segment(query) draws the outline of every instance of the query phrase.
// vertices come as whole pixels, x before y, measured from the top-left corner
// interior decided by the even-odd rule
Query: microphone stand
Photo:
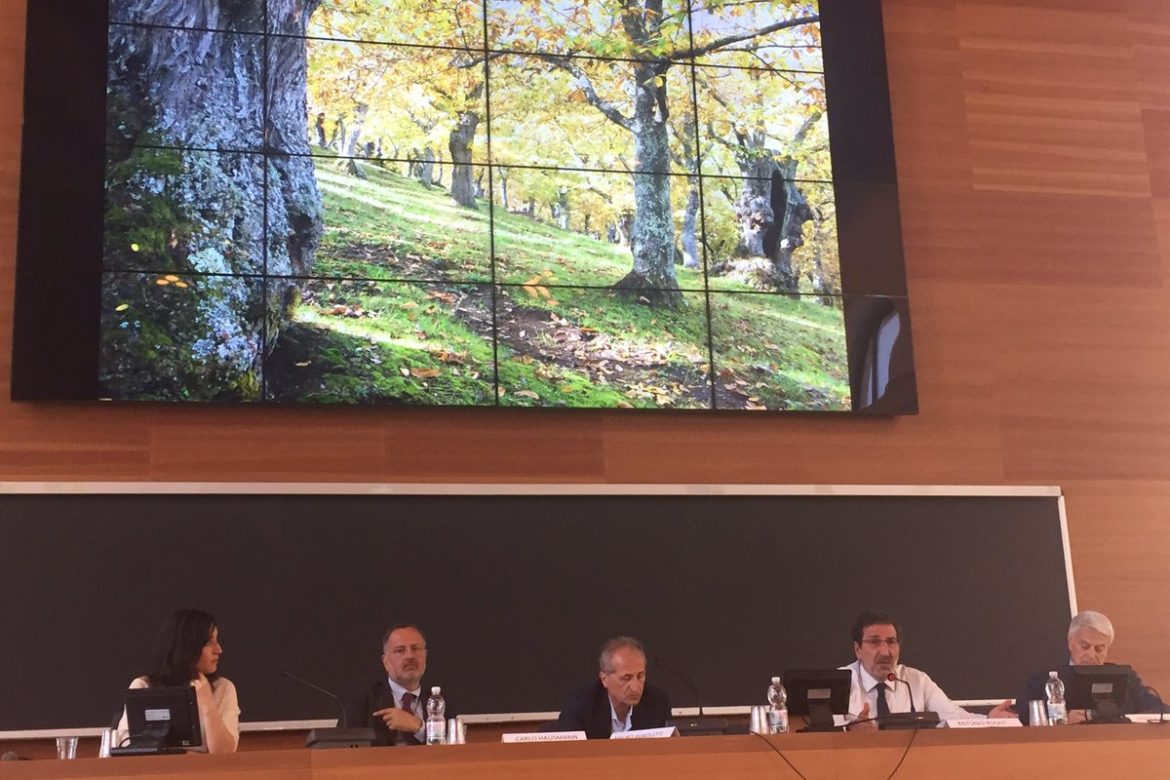
[[[908,681],[898,677],[892,672],[886,675],[887,682],[897,682],[905,685],[910,699],[911,711],[907,713],[892,713],[877,720],[879,727],[883,729],[932,728],[939,724],[939,717],[937,713],[929,711],[918,712],[914,704],[912,689]]]
[[[660,668],[681,682],[692,692],[699,703],[698,707],[699,713],[696,718],[686,719],[671,719],[667,725],[674,725],[679,731],[680,735],[712,735],[728,733],[728,723],[726,718],[714,717],[706,717],[703,712],[702,698],[698,689],[690,679],[671,667],[659,657],[654,657],[653,662],[655,667]]]
[[[371,747],[374,741],[374,730],[370,727],[347,728],[347,715],[344,705],[339,697],[331,691],[285,670],[281,674],[296,682],[333,699],[338,705],[340,714],[337,727],[312,729],[306,737],[305,747],[312,749],[362,747]]]

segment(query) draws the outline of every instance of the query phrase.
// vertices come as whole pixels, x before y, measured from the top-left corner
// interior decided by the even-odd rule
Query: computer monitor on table
[[[1069,710],[1092,710],[1092,722],[1129,722],[1122,714],[1126,701],[1131,669],[1128,665],[1108,665],[1069,666],[1070,673],[1066,695],[1066,705]]]
[[[112,746],[111,755],[133,755],[181,752],[202,746],[202,737],[195,689],[191,686],[132,689],[126,690],[125,703],[129,735],[126,745]]]
[[[787,704],[790,716],[803,716],[808,718],[810,724],[800,731],[825,731],[840,730],[834,725],[833,714],[844,715],[848,713],[852,674],[850,670],[832,669],[814,670],[788,670],[784,676],[784,683],[788,696]]]

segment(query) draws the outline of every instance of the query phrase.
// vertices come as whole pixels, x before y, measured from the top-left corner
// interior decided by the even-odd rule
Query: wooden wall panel
[[[1170,623],[1170,182],[1170,4],[1163,0],[983,0],[886,0],[884,8],[907,265],[922,412],[918,417],[874,420],[821,417],[746,417],[584,412],[539,414],[413,409],[292,410],[207,407],[14,404],[8,401],[25,0],[0,0],[0,157],[0,479],[167,480],[897,483],[1056,484],[1065,488],[1080,603],[1108,611],[1119,628],[1116,656],[1133,662],[1155,684],[1170,692],[1170,659],[1163,650]]]
[[[1008,3],[993,4],[961,3],[959,20],[964,86],[974,159],[975,185],[980,189],[1078,193],[1148,195],[1148,178],[1143,150],[1137,84],[1125,16],[1111,12],[1105,4],[1091,13],[1079,11],[1052,12],[1052,4]]]
[[[1148,159],[1150,173],[1151,193],[1156,198],[1170,198],[1170,110],[1160,109],[1145,109],[1142,113],[1146,155]],[[1170,61],[1165,71],[1170,75]]]
[[[952,191],[971,181],[971,156],[963,92],[955,87],[962,79],[962,62],[956,21],[955,0],[914,3],[886,3],[883,9],[889,72],[906,75],[889,79],[891,102],[897,107],[893,119],[895,133],[897,166],[900,183],[914,182],[918,197],[929,196],[933,186]],[[932,149],[929,155],[912,153],[918,149]],[[912,227],[903,219],[904,230]]]
[[[1146,0],[1127,0],[1125,6],[1139,89],[1139,95],[1142,106],[1150,108],[1170,108],[1170,79],[1166,78],[1170,71],[1170,4],[1153,2]]]

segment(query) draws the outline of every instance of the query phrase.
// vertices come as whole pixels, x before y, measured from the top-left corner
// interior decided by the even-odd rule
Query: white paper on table
[[[641,729],[612,733],[609,739],[647,739],[666,738],[678,735],[678,727],[671,726],[658,728]]]
[[[529,743],[575,741],[581,741],[586,739],[585,731],[580,730],[576,731],[548,732],[504,733],[501,738],[502,743]]]
[[[1022,727],[1023,724],[1016,718],[959,718],[957,719],[947,719],[943,721],[944,727],[951,728],[1001,728]]]

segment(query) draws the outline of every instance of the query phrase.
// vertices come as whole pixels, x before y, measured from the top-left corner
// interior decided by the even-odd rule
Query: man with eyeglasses
[[[852,634],[856,661],[842,669],[852,670],[852,689],[847,722],[857,722],[850,729],[877,728],[879,721],[872,720],[889,714],[909,712],[913,710],[937,712],[940,720],[985,717],[978,714],[969,712],[953,702],[925,672],[899,664],[902,632],[892,617],[887,612],[863,612],[854,623]],[[994,708],[986,717],[995,718],[1016,718],[1011,700],[1006,700]]]
[[[407,745],[425,745],[425,704],[428,692],[423,691],[421,680],[426,670],[427,658],[426,640],[418,626],[411,624],[399,624],[391,627],[383,636],[381,661],[387,676],[347,706],[348,727],[373,727],[376,746]]]

